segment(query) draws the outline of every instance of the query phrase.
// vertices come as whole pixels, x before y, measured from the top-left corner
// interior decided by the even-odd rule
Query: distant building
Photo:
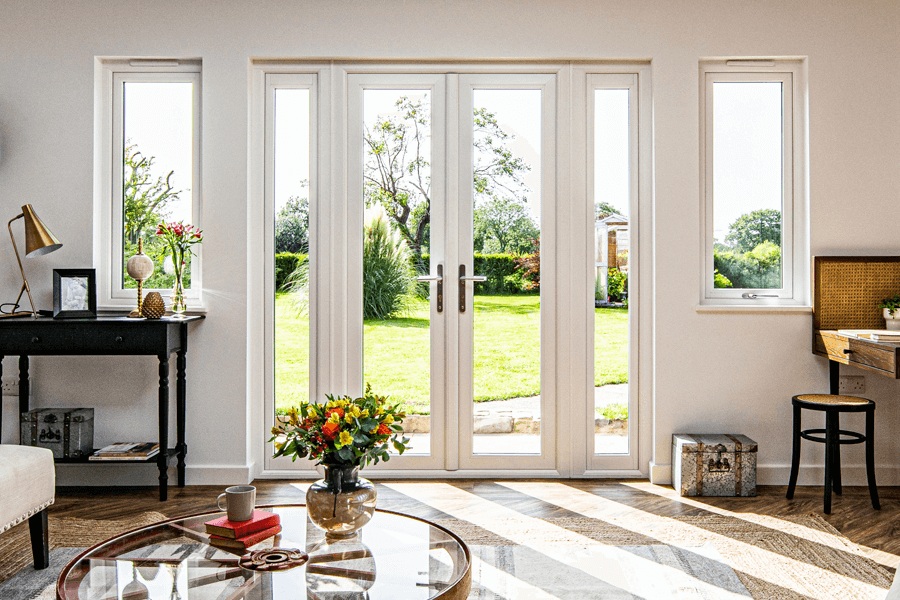
[[[615,268],[627,273],[628,269],[629,240],[630,236],[628,218],[619,214],[613,214],[603,218],[595,220],[595,264],[596,268],[595,287],[595,298],[605,302],[608,298],[608,268]]]

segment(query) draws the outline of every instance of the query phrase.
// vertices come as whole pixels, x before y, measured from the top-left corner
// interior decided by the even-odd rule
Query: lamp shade
[[[27,204],[22,207],[22,213],[24,218],[25,238],[25,253],[27,257],[31,257],[43,255],[54,251],[60,248],[62,244],[53,233],[49,231],[34,211],[32,205]]]

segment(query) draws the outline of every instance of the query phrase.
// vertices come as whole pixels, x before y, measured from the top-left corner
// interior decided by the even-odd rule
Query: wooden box
[[[673,439],[673,486],[683,496],[756,496],[757,444],[747,436],[738,434],[674,434]]]
[[[33,410],[21,414],[20,424],[21,444],[48,448],[53,452],[54,458],[85,458],[93,452],[94,408],[46,408]]]

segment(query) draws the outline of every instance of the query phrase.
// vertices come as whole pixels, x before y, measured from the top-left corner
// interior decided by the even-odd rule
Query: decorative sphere
[[[134,279],[142,281],[150,277],[154,270],[154,263],[147,255],[140,253],[133,256],[127,261],[126,268],[128,275]]]

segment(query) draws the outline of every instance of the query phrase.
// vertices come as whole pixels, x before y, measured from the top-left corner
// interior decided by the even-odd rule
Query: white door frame
[[[365,74],[439,74],[451,82],[476,74],[551,74],[555,76],[555,167],[544,174],[556,178],[550,193],[542,197],[558,199],[551,215],[542,215],[542,228],[551,225],[558,234],[551,250],[542,239],[542,259],[555,252],[552,285],[552,297],[542,296],[542,312],[553,310],[552,318],[542,318],[542,352],[551,352],[553,368],[542,366],[542,393],[552,405],[543,412],[555,419],[553,463],[526,469],[503,461],[506,466],[453,463],[454,436],[445,436],[443,464],[400,465],[418,457],[397,457],[377,468],[379,478],[480,477],[647,477],[652,441],[652,144],[649,64],[564,63],[387,63],[255,61],[252,70],[248,231],[250,239],[248,261],[248,398],[266,398],[248,407],[252,450],[259,477],[316,477],[311,461],[271,460],[266,442],[274,408],[271,378],[273,360],[270,304],[274,289],[266,222],[270,221],[266,199],[266,75],[271,74],[316,74],[317,98],[317,168],[317,209],[311,196],[311,227],[317,230],[318,271],[315,280],[321,297],[329,300],[318,304],[311,333],[311,397],[321,397],[327,392],[356,394],[361,392],[361,294],[351,294],[352,285],[361,285],[361,251],[362,214],[353,207],[348,143],[331,140],[348,140],[351,81],[360,82]],[[636,447],[627,465],[592,455],[593,445],[583,421],[593,417],[593,195],[588,193],[586,128],[588,75],[606,73],[635,73],[638,83],[638,141],[637,196],[632,201],[631,309],[630,386],[637,410]],[[448,400],[443,418],[464,417],[458,404],[455,416]],[[442,382],[445,395],[460,398],[452,382]],[[457,194],[461,181],[447,180],[446,194]],[[445,257],[458,240],[443,240]],[[445,291],[455,290],[455,277],[445,279]],[[445,276],[454,274],[457,265],[445,264]],[[461,126],[450,117],[447,122],[448,131]],[[460,102],[450,94],[447,103]],[[448,146],[447,161],[453,159]]]

